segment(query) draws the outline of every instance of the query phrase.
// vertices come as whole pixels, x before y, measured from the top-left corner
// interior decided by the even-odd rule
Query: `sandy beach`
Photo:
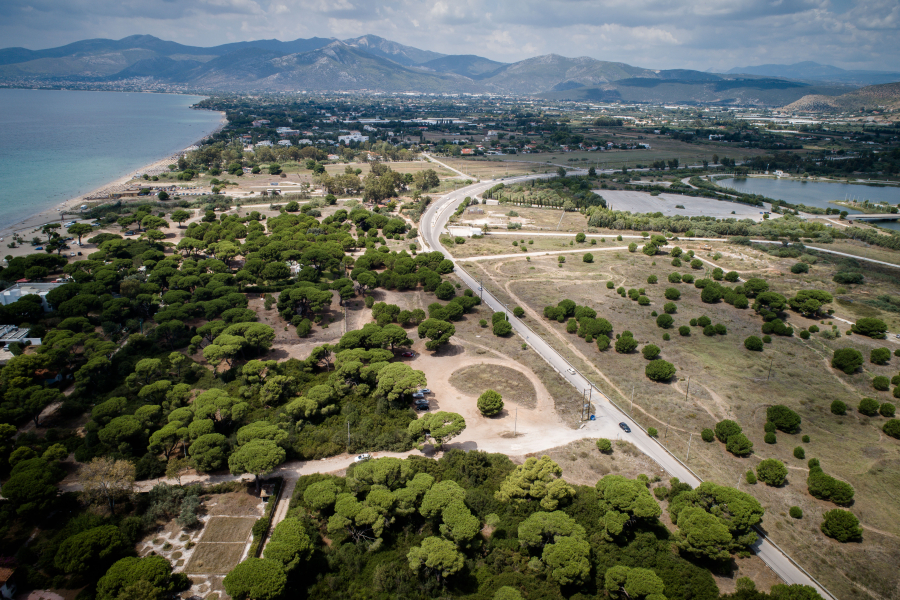
[[[85,204],[97,204],[96,200],[90,201],[84,200],[110,188],[124,185],[145,173],[159,172],[167,169],[168,165],[173,164],[184,151],[180,151],[155,161],[128,174],[106,183],[89,192],[70,198],[55,206],[42,211],[17,222],[0,228],[0,237],[3,247],[2,256],[20,256],[32,253],[34,249],[29,242],[35,236],[46,238],[40,232],[41,227],[47,223],[56,222],[64,223],[70,221],[79,220],[82,212],[80,207]],[[214,130],[199,140],[194,144],[199,145],[202,141],[221,130],[227,122],[223,111],[220,122]],[[26,240],[25,244],[13,249],[6,247],[12,240],[14,232]]]

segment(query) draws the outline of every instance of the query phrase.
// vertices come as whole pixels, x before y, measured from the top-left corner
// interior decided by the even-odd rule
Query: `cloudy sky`
[[[723,70],[738,66],[811,60],[847,68],[900,70],[900,2],[896,0],[435,0],[417,0],[1,0],[0,46],[20,46],[32,49],[53,47],[87,38],[120,38],[134,34],[148,34],[186,44],[205,46],[235,41],[274,38],[285,40],[318,36],[344,39],[370,33],[408,45],[450,54],[477,54],[508,63],[544,53],[589,57],[653,68],[683,68]]]

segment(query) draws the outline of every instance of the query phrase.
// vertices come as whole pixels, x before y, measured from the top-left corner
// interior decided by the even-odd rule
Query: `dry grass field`
[[[244,544],[230,543],[226,544],[220,543],[215,544],[207,543],[198,544],[185,568],[185,573],[196,574],[227,574],[240,562],[245,548]]]
[[[536,392],[533,385],[523,374],[516,370],[508,367],[497,365],[473,365],[454,372],[449,381],[454,387],[467,394],[478,396],[488,389],[492,389],[498,393],[506,400],[513,400],[518,404],[529,408],[534,406],[536,402]]]
[[[256,519],[252,517],[213,516],[206,525],[203,536],[200,540],[200,544],[207,543],[245,543]]]
[[[894,499],[900,489],[900,444],[879,431],[886,418],[862,416],[854,409],[862,397],[872,397],[883,403],[895,400],[890,392],[874,391],[870,379],[876,375],[895,376],[900,368],[898,357],[883,367],[866,361],[861,371],[850,376],[829,367],[835,348],[855,347],[867,358],[874,347],[898,348],[893,340],[876,340],[844,333],[850,325],[835,318],[855,319],[842,302],[834,303],[835,316],[817,323],[789,311],[786,319],[797,330],[816,324],[823,329],[839,328],[842,337],[828,341],[819,332],[808,339],[775,336],[761,353],[747,351],[742,344],[747,335],[761,335],[762,319],[749,309],[741,311],[725,303],[707,304],[700,301],[700,290],[689,284],[668,284],[667,275],[674,271],[702,277],[708,267],[695,271],[685,265],[676,269],[670,265],[671,258],[660,254],[653,258],[625,251],[595,252],[593,264],[570,259],[560,268],[556,256],[491,260],[466,264],[500,300],[526,308],[526,322],[586,374],[611,398],[629,411],[633,387],[634,417],[643,425],[657,427],[662,441],[684,460],[691,440],[690,464],[702,477],[751,492],[767,509],[763,525],[770,536],[841,598],[899,598],[897,569],[887,568],[900,554],[900,508]],[[801,289],[818,288],[855,301],[847,304],[859,312],[860,298],[898,292],[898,282],[890,272],[868,271],[866,284],[843,290],[830,280],[840,265],[820,259],[805,276],[790,273],[794,259],[778,259],[745,247],[717,243],[712,251],[702,251],[699,244],[680,244],[710,262],[715,251],[723,255],[715,262],[724,269],[767,279],[772,289],[789,297]],[[610,349],[600,354],[596,346],[565,332],[565,325],[542,318],[543,307],[565,298],[590,306],[612,323],[616,334],[629,329],[640,344],[653,343],[662,348],[662,357],[677,366],[677,376],[671,383],[654,383],[643,374],[646,362],[639,352],[624,356]],[[866,531],[861,543],[839,544],[818,531],[824,512],[836,506],[810,497],[806,489],[807,461],[793,458],[794,447],[804,447],[806,458],[819,457],[825,472],[851,483],[857,491],[852,511],[859,517]],[[707,444],[699,440],[699,432],[726,417],[738,421],[754,445],[754,454],[747,458],[734,457],[718,442]],[[804,421],[799,434],[778,433],[776,445],[763,442],[766,406],[779,403],[798,411]],[[779,458],[789,467],[788,483],[780,488],[745,484],[742,476],[764,458]],[[662,312],[664,290],[670,286],[681,290],[674,328],[665,331],[657,327],[652,311]],[[678,327],[704,315],[727,327],[727,335],[708,337],[696,326],[686,338],[679,335]],[[644,288],[651,304],[644,307],[606,287],[608,279],[626,288]],[[846,416],[833,416],[828,407],[837,398],[852,407]],[[865,313],[896,324],[895,315],[866,306]],[[786,516],[790,506],[800,506],[805,514],[799,521]],[[658,276],[659,284],[646,283],[650,274]]]

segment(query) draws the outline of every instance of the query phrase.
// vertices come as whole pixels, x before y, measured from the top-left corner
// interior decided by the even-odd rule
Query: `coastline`
[[[58,204],[10,224],[0,226],[0,238],[4,247],[10,242],[13,234],[17,233],[26,240],[26,244],[18,248],[30,248],[27,241],[39,233],[40,228],[47,223],[69,220],[79,220],[80,206],[86,203],[85,198],[92,196],[110,187],[123,185],[140,175],[146,172],[158,169],[164,169],[185,151],[181,150],[173,154],[167,155],[139,168],[132,172],[105,183],[90,191],[70,198]],[[221,118],[216,128],[205,135],[194,143],[198,145],[204,140],[222,130],[227,123],[225,113],[221,111],[211,111],[220,113]],[[4,255],[8,253],[8,248]]]

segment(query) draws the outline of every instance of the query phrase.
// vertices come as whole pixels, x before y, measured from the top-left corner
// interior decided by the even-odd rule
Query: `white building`
[[[447,227],[448,230],[451,236],[458,237],[471,237],[474,235],[482,235],[482,231],[479,227],[463,226],[452,225]]]
[[[46,296],[49,291],[65,284],[52,282],[44,283],[34,283],[25,281],[21,281],[6,289],[0,292],[0,302],[5,306],[15,302],[27,295],[38,295],[41,299],[44,310],[50,312],[50,307],[46,300]]]
[[[358,131],[353,131],[348,135],[342,136],[338,136],[338,143],[348,144],[352,142],[365,142],[369,140],[369,136],[364,136]]]
[[[276,143],[280,146],[290,146],[292,145],[290,141],[291,140],[280,140]]]
[[[254,145],[257,147],[272,147],[273,145],[272,141],[267,140],[263,140],[263,141],[258,142]]]

